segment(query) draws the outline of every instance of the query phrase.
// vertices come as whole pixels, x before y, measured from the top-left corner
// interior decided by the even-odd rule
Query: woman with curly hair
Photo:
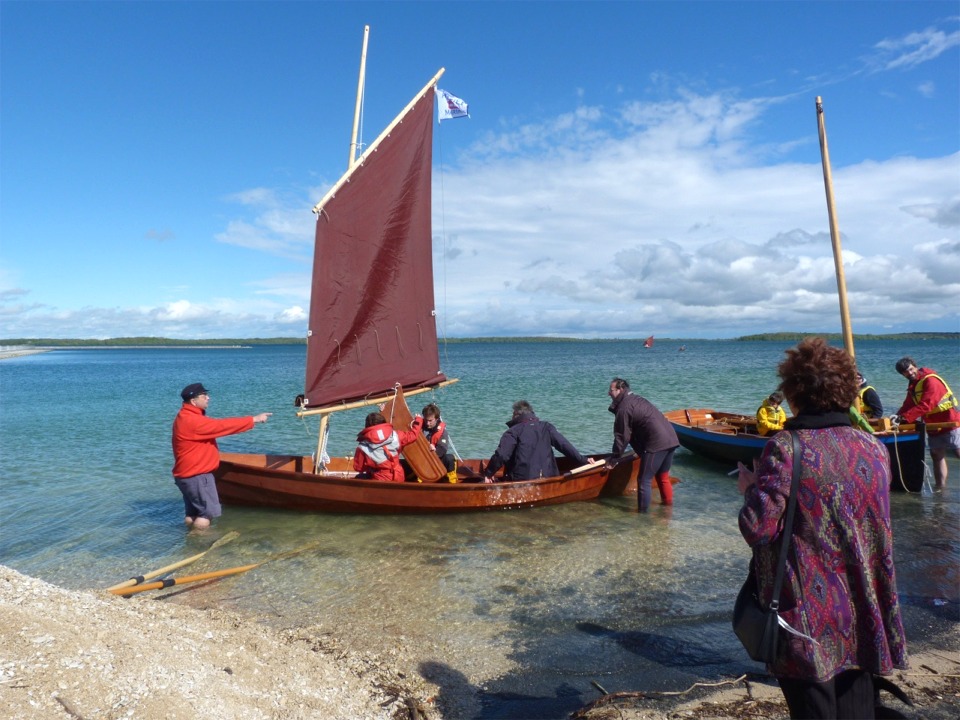
[[[907,666],[906,644],[896,586],[889,504],[890,472],[888,454],[880,441],[852,427],[848,412],[859,390],[854,362],[845,351],[829,347],[822,338],[808,338],[786,352],[786,359],[779,364],[780,387],[794,415],[766,445],[754,472],[740,466],[739,487],[745,499],[738,518],[741,533],[753,552],[760,601],[767,607],[771,598],[784,514],[790,494],[793,465],[792,433],[798,436],[800,452],[798,499],[780,604],[780,615],[794,632],[781,629],[777,657],[768,667],[779,683],[793,718],[874,718],[875,693],[872,675],[885,675]]]

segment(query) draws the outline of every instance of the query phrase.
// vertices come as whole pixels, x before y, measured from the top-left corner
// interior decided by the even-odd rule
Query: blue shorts
[[[956,428],[951,431],[935,435],[928,435],[928,448],[931,450],[956,450],[960,449],[960,428]]]
[[[185,516],[193,518],[203,517],[209,520],[220,516],[222,512],[214,477],[212,473],[204,473],[196,476],[184,478],[174,478],[176,484],[183,496]]]

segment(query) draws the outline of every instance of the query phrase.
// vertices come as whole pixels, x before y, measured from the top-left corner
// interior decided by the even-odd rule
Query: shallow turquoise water
[[[364,648],[382,650],[392,643],[418,647],[428,659],[419,671],[484,686],[480,717],[561,717],[594,697],[591,678],[610,690],[683,688],[696,679],[758,669],[741,651],[726,622],[749,556],[735,525],[740,499],[727,467],[677,452],[675,504],[638,517],[629,498],[519,511],[443,517],[379,517],[312,515],[228,507],[209,535],[187,535],[183,530],[180,497],[171,479],[170,427],[183,385],[200,380],[212,390],[210,413],[215,416],[274,412],[270,423],[221,442],[223,449],[311,453],[316,445],[316,420],[297,420],[291,401],[302,390],[303,346],[238,349],[69,350],[0,361],[0,454],[3,500],[0,516],[0,563],[70,588],[102,587],[200,551],[225,532],[238,530],[241,537],[190,568],[196,572],[250,563],[310,543],[310,550],[239,577],[177,594],[175,602],[233,608],[278,626],[323,624]],[[495,446],[514,400],[525,398],[585,453],[609,450],[612,422],[605,390],[611,377],[619,374],[662,409],[706,405],[750,413],[776,385],[776,367],[787,344],[688,341],[686,353],[677,352],[677,343],[660,342],[647,351],[636,341],[619,342],[451,344],[441,349],[443,370],[461,381],[429,398],[439,403],[461,455],[487,457]],[[897,567],[912,643],[957,629],[960,546],[960,468],[954,461],[950,489],[944,496],[894,496]],[[904,353],[936,369],[957,389],[960,384],[960,349],[955,342],[870,342],[857,344],[858,362],[891,413],[901,402],[906,384],[892,366]],[[334,418],[331,453],[349,455],[365,409]],[[410,403],[415,410],[428,400],[421,396]]]

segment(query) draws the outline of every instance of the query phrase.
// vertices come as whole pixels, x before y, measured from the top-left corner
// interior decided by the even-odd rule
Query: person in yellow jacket
[[[768,396],[762,403],[756,414],[758,433],[762,436],[775,433],[783,428],[786,418],[785,412],[781,406],[783,399],[783,394],[778,391]]]

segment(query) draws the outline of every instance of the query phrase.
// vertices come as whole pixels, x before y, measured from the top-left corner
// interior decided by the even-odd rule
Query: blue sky
[[[439,86],[470,102],[471,118],[445,121],[435,130],[434,179],[435,284],[440,333],[451,337],[505,335],[728,337],[768,331],[837,331],[840,324],[817,131],[815,98],[822,95],[854,332],[960,331],[960,9],[956,2],[152,2],[5,2],[0,5],[0,100],[0,338],[158,336],[185,338],[305,336],[314,220],[311,208],[346,168],[364,24],[371,25],[362,139],[370,143],[440,66],[447,68]]]

